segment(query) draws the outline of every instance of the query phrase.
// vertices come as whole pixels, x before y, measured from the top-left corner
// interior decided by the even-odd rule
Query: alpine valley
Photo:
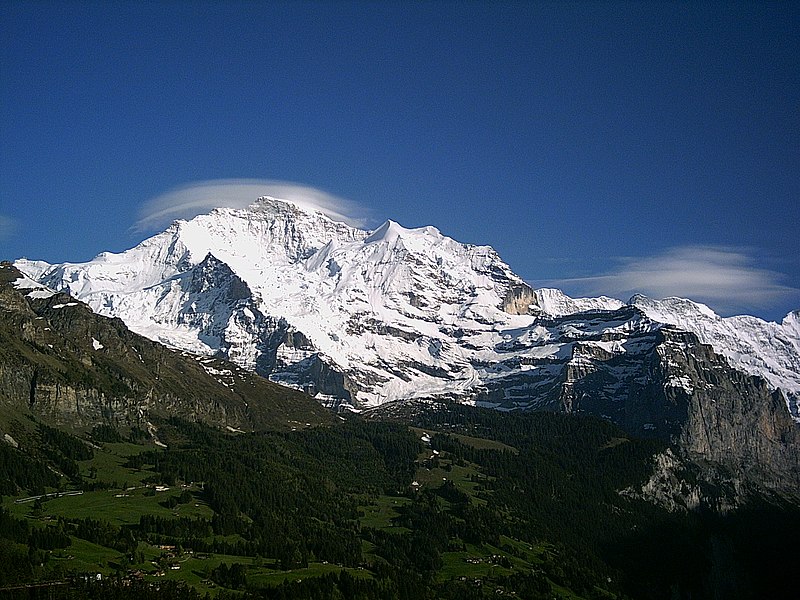
[[[338,563],[341,571],[325,571],[339,597],[484,597],[506,594],[522,597],[742,597],[783,596],[790,589],[781,570],[797,558],[798,508],[800,501],[800,311],[791,312],[780,324],[746,316],[722,318],[702,304],[679,298],[571,298],[556,289],[533,289],[489,247],[461,244],[431,227],[407,229],[390,220],[371,232],[351,226],[319,210],[266,196],[244,209],[220,208],[172,226],[121,254],[102,253],[90,262],[52,264],[24,259],[3,265],[0,295],[6,351],[0,352],[3,414],[24,413],[40,428],[28,438],[41,440],[54,425],[101,449],[102,433],[115,438],[121,432],[155,445],[125,467],[148,470],[155,480],[181,482],[216,515],[211,535],[228,540],[227,554],[274,557],[276,571],[289,572],[316,559]],[[294,480],[293,493],[343,507],[303,525],[294,499],[274,501],[273,511],[294,511],[282,530],[261,513],[253,494],[231,498],[228,491],[253,479],[277,487]],[[270,597],[297,597],[282,587],[247,587],[224,560],[203,581]],[[500,565],[506,575],[495,580],[481,570],[481,586],[463,564]],[[779,537],[747,548],[748,533],[770,525]],[[20,446],[11,433],[33,429],[5,416],[6,441]],[[207,469],[224,455],[236,484]],[[247,453],[262,456],[279,477],[254,466]],[[236,441],[266,431],[273,432],[239,447]],[[318,486],[298,465],[327,478]],[[559,551],[567,565],[585,565],[556,572]],[[187,546],[190,535],[164,536]],[[285,537],[286,545],[266,541],[269,535]],[[442,540],[424,537],[445,528]],[[346,475],[326,464],[338,460]],[[153,534],[139,521],[139,535]]]

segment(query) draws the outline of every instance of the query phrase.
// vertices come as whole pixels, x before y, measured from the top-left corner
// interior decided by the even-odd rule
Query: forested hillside
[[[163,448],[154,446],[140,430],[120,431],[106,425],[75,435],[26,418],[16,430],[28,432],[17,446],[0,444],[4,499],[0,519],[0,550],[5,568],[0,575],[0,597],[129,598],[255,597],[260,598],[556,598],[792,597],[786,577],[797,555],[792,546],[800,530],[797,508],[765,503],[724,517],[664,510],[618,492],[646,481],[659,442],[633,439],[605,421],[552,414],[506,414],[455,406],[451,411],[418,413],[411,424],[367,421],[355,417],[327,426],[288,431],[231,434],[176,418],[157,423]]]

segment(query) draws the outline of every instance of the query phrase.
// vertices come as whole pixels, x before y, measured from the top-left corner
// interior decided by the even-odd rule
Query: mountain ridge
[[[219,209],[187,221],[177,221],[166,230],[119,254],[104,253],[89,262],[57,264],[20,260],[14,264],[33,278],[82,299],[101,315],[120,316],[134,331],[182,350],[227,357],[244,367],[317,396],[326,405],[363,409],[398,399],[441,395],[473,402],[504,377],[486,366],[507,361],[511,345],[518,347],[514,357],[524,362],[566,356],[578,338],[551,331],[549,338],[562,338],[559,348],[548,348],[538,331],[551,319],[582,313],[615,311],[632,305],[654,323],[670,324],[694,333],[740,371],[766,378],[772,388],[782,390],[792,417],[800,420],[800,329],[790,313],[781,325],[750,317],[719,317],[704,305],[681,299],[654,300],[635,295],[627,304],[609,297],[574,299],[555,289],[534,289],[506,265],[491,247],[460,244],[430,226],[410,230],[390,220],[372,231],[360,230],[293,203],[265,196],[246,209]],[[214,278],[216,288],[227,288],[214,302],[187,282],[200,276]],[[606,331],[598,320],[593,321],[600,329],[583,334],[619,337],[621,324]]]

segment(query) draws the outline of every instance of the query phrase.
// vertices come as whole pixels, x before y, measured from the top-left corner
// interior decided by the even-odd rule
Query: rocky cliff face
[[[708,345],[701,344],[695,335],[671,328],[661,328],[637,367],[635,381],[616,403],[616,413],[603,395],[596,392],[592,374],[601,370],[589,368],[562,389],[562,410],[615,415],[615,421],[631,431],[660,438],[672,444],[669,452],[656,458],[654,473],[642,490],[627,492],[654,500],[672,509],[690,509],[707,508],[721,513],[734,508],[755,494],[776,494],[785,498],[800,499],[800,426],[789,416],[782,392],[771,389],[763,379],[745,374],[733,368]],[[592,360],[602,362],[604,357],[595,355]]]
[[[709,346],[691,342],[691,352],[686,352],[688,333],[668,338],[660,350],[661,363],[666,381],[664,388],[665,401],[677,407],[686,416],[674,426],[673,440],[681,455],[702,468],[705,480],[719,482],[740,493],[747,493],[747,487],[757,483],[759,487],[779,493],[800,494],[800,427],[787,413],[785,399],[779,391],[771,390],[763,379],[745,374],[731,368],[723,358],[715,354]]]
[[[484,379],[483,389],[473,399],[478,405],[501,410],[545,410],[597,416],[615,422],[636,436],[660,438],[670,445],[671,451],[655,458],[653,478],[640,490],[626,490],[628,494],[642,496],[673,509],[709,509],[724,513],[759,493],[800,500],[800,425],[790,417],[782,392],[772,389],[763,379],[738,371],[694,334],[653,322],[639,308],[628,306],[616,310],[537,318],[538,331],[520,331],[495,348],[502,359],[483,367],[496,376]],[[413,414],[413,408],[403,408],[402,403],[391,403],[375,410],[390,416]]]
[[[780,389],[786,399],[789,410],[796,420],[800,420],[800,312],[796,311],[788,314],[781,323],[769,322],[750,316],[719,317],[709,307],[686,299],[674,298],[655,300],[637,294],[629,302],[653,320],[695,334],[699,341],[710,346],[736,370],[763,378],[772,389]]]
[[[53,292],[27,279],[7,262],[0,265],[0,403],[20,413],[29,412],[51,422],[79,428],[105,423],[120,427],[148,428],[151,417],[175,415],[216,425],[246,430],[289,426],[299,421],[326,422],[331,418],[324,409],[305,395],[274,385],[231,364],[211,358],[200,359],[176,352],[130,332],[120,320],[98,316],[85,305],[65,294]]]

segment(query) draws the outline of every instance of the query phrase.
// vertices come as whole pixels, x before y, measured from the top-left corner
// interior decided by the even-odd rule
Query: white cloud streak
[[[13,235],[16,230],[17,226],[16,221],[10,217],[0,214],[0,242],[9,239]]]
[[[152,231],[166,226],[176,219],[188,219],[220,207],[243,208],[253,204],[259,197],[268,196],[290,201],[304,208],[309,208],[321,211],[333,219],[355,226],[363,226],[365,222],[365,210],[357,204],[312,187],[285,181],[254,179],[223,179],[196,182],[174,189],[144,203],[139,212],[139,219],[132,228],[136,232]]]
[[[756,260],[743,249],[721,246],[682,246],[669,249],[658,255],[647,257],[632,257],[621,259],[619,267],[606,274],[591,277],[564,279],[548,282],[576,295],[609,295],[625,300],[637,292],[655,298],[674,296],[687,298],[707,304],[721,314],[733,314],[768,309],[789,301],[800,307],[800,289],[783,284],[784,276],[779,273],[756,266]]]

